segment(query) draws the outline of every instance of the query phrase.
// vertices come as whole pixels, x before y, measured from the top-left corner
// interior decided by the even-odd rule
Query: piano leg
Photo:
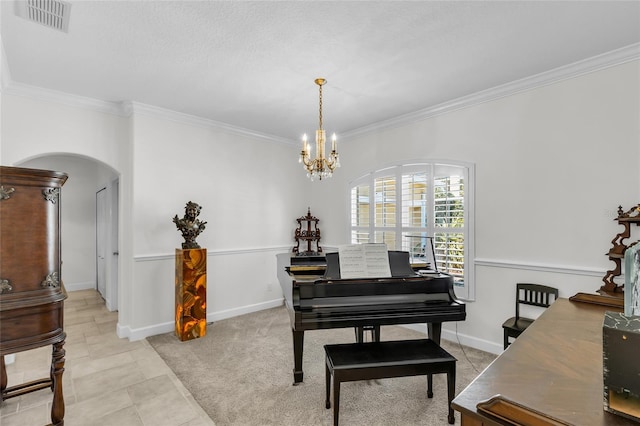
[[[442,323],[427,323],[428,338],[435,342],[436,344],[440,345]],[[432,386],[432,382],[433,378],[432,374],[428,374],[428,397],[431,398],[433,397]]]
[[[427,323],[428,331],[428,338],[432,340],[437,344],[440,345],[441,337],[441,328],[442,324],[440,323]]]
[[[380,342],[380,325],[375,325],[373,326],[361,326],[355,327],[356,339],[356,343],[364,343],[364,331],[371,331],[372,341],[376,342]]]
[[[292,330],[293,336],[294,358],[294,381],[293,385],[297,385],[303,381],[303,372],[302,368],[303,360],[304,335],[304,331],[298,331]]]

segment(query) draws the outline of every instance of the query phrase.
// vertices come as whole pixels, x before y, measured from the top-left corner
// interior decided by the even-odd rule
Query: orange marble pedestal
[[[175,304],[176,308],[175,327],[177,337],[182,341],[198,338],[206,335],[206,263],[207,249],[176,249],[175,278]]]

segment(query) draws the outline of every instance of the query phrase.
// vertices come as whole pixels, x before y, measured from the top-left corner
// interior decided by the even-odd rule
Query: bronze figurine
[[[204,230],[207,222],[197,219],[202,207],[196,203],[189,201],[186,205],[184,218],[179,219],[177,215],[174,216],[173,221],[184,237],[185,241],[182,245],[182,249],[196,249],[200,247],[195,240],[198,235]]]

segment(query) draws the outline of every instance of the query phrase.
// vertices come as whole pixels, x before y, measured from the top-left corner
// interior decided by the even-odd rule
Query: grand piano
[[[456,298],[453,288],[453,277],[443,273],[419,274],[411,267],[408,252],[389,251],[391,278],[340,279],[338,253],[329,253],[325,256],[306,257],[278,254],[278,277],[282,288],[292,327],[294,356],[294,385],[303,382],[303,359],[304,331],[310,330],[354,327],[357,331],[356,340],[362,340],[363,329],[372,329],[374,340],[380,341],[380,325],[428,323],[428,337],[439,344],[441,335],[441,323],[448,321],[461,321],[466,319],[465,304]]]

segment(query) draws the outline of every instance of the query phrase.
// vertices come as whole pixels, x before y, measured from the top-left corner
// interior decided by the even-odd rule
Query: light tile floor
[[[65,345],[66,355],[65,371],[63,375],[63,391],[66,411],[64,420],[65,426],[111,425],[126,426],[201,426],[214,424],[170,369],[145,340],[131,342],[116,336],[117,312],[108,312],[100,295],[93,290],[69,292],[64,309],[65,315],[64,320],[67,336]],[[52,393],[48,388],[3,401],[0,407],[0,426],[39,426],[51,423],[50,416]],[[17,353],[15,362],[7,366],[8,381],[10,386],[49,376],[52,347],[48,347]]]

